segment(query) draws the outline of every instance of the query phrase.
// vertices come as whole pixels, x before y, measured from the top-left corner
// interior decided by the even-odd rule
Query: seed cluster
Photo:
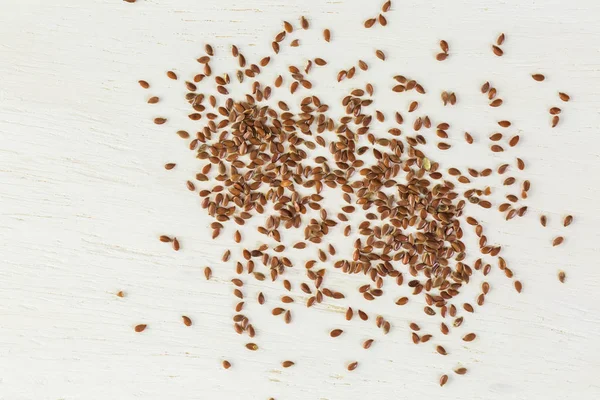
[[[274,301],[271,314],[288,324],[294,320],[289,304],[301,301],[308,307],[327,302],[344,303],[347,296],[334,288],[336,274],[361,275],[368,282],[356,288],[365,301],[374,302],[386,292],[403,285],[425,301],[424,315],[438,321],[441,335],[448,335],[466,322],[467,315],[483,307],[492,284],[485,280],[473,304],[459,300],[462,289],[478,274],[485,279],[494,267],[504,273],[519,294],[524,288],[502,255],[502,245],[489,243],[482,224],[468,212],[473,207],[494,210],[491,198],[495,186],[478,183],[483,178],[495,180],[495,185],[515,189],[498,208],[507,221],[526,214],[531,181],[504,174],[515,166],[521,172],[527,167],[521,158],[501,165],[463,171],[451,165],[444,170],[428,153],[450,150],[451,125],[423,113],[416,98],[426,95],[425,87],[416,79],[396,74],[391,92],[413,98],[407,110],[397,110],[391,119],[373,108],[375,88],[370,82],[363,88],[351,87],[341,101],[345,115],[335,117],[315,91],[309,78],[312,68],[328,66],[325,58],[311,57],[304,66],[291,65],[270,84],[259,78],[284,45],[299,47],[299,39],[288,36],[301,34],[287,20],[272,42],[273,53],[251,64],[236,45],[230,51],[237,64],[236,70],[214,75],[212,64],[215,50],[206,44],[205,54],[197,59],[201,71],[185,82],[185,99],[190,107],[189,120],[200,121],[197,133],[175,130],[177,136],[185,141],[195,157],[205,163],[185,185],[188,190],[200,196],[202,209],[215,220],[211,225],[213,239],[232,226],[238,226],[233,235],[234,243],[244,243],[244,237],[257,235],[244,227],[249,219],[259,219],[258,234],[264,238],[264,244],[243,249],[239,255],[226,250],[221,261],[231,262],[238,277],[231,280],[233,294],[237,299],[232,327],[239,335],[257,336],[249,315],[242,312],[247,298],[243,289],[248,279],[281,283],[287,294]],[[436,343],[436,333],[424,332],[417,323],[395,327],[382,315],[371,315],[354,305],[346,305],[345,319],[372,320],[384,335],[395,329],[404,330],[416,346],[432,341],[431,350],[447,357],[451,351]],[[488,136],[490,153],[513,153],[521,137],[508,133],[512,121],[501,119],[497,124],[504,130]],[[295,287],[285,277],[289,268],[299,268],[288,255],[298,249],[313,257],[303,265],[306,278]],[[368,63],[359,58],[354,66],[330,75],[338,82],[351,79],[358,70],[368,72]],[[491,108],[503,105],[497,89],[486,81],[481,88]],[[349,238],[350,255],[330,243],[330,233],[338,231]],[[250,79],[251,91],[242,97],[229,96],[233,75],[240,85]],[[363,22],[366,28],[389,23],[383,15],[391,9],[391,1],[385,2],[379,15]],[[285,85],[298,99],[297,105],[276,100],[276,93]],[[449,44],[441,39],[436,59],[443,62],[449,55]],[[456,105],[456,92],[443,91],[441,97],[444,105]],[[464,229],[473,230],[479,242],[472,246],[463,241]],[[505,34],[500,34],[492,48],[495,55],[502,56]],[[179,251],[181,243],[174,237],[166,234],[158,238]],[[285,231],[302,231],[304,240],[291,243]],[[338,209],[325,210],[323,199],[336,199]],[[335,327],[328,332],[333,339],[343,336],[344,330]],[[461,336],[464,342],[476,341],[478,335],[472,332]],[[395,300],[395,305],[404,306],[411,300],[403,295]],[[301,17],[299,23],[303,31],[311,28],[308,19]],[[358,369],[358,360],[345,364],[348,372]],[[452,371],[457,375],[465,375],[468,369],[460,365]],[[168,118],[160,116],[153,119],[157,125],[167,124]],[[324,41],[330,42],[332,35],[328,28],[322,32]],[[464,131],[464,140],[472,145],[476,138]],[[384,62],[387,54],[375,49],[375,57]],[[446,373],[438,379],[441,387],[448,383],[449,377]],[[214,271],[205,266],[204,279],[210,280]],[[246,343],[247,350],[260,351],[258,344]],[[368,350],[375,340],[369,339],[359,345]],[[552,240],[553,247],[564,243],[561,235]],[[261,292],[256,301],[261,306],[267,301]],[[288,359],[281,364],[284,369],[296,364]],[[176,72],[167,71],[167,78],[178,80]],[[181,316],[186,327],[193,324],[189,317]],[[572,223],[573,216],[564,218],[564,228]],[[387,122],[390,126],[387,132],[376,126]],[[170,161],[163,167],[170,171],[177,165]],[[146,102],[157,104],[160,98],[152,96]],[[150,83],[140,80],[140,87],[150,89]],[[535,81],[544,81],[543,75],[533,74]],[[560,99],[567,102],[570,96],[560,92]],[[327,155],[310,155],[319,148]],[[134,330],[142,332],[147,325],[137,325]],[[232,366],[228,360],[221,363],[226,370]],[[561,110],[553,106],[550,114],[557,115]],[[541,224],[546,227],[547,217],[541,216]]]

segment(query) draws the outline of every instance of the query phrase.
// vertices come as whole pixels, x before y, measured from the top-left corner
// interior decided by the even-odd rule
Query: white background
[[[381,3],[361,1],[207,0],[140,0],[133,5],[117,0],[0,0],[0,400],[108,399],[386,399],[600,399],[600,279],[599,250],[600,116],[600,3],[594,0],[508,1],[394,1],[387,28],[364,29],[361,22],[378,11]],[[349,297],[306,311],[298,284],[303,281],[303,261],[315,255],[299,254],[298,267],[288,274],[294,286],[294,323],[287,325],[269,313],[283,293],[282,285],[249,280],[245,293],[252,299],[263,290],[269,301],[261,308],[252,300],[246,311],[257,328],[260,351],[252,353],[243,348],[247,340],[233,332],[232,264],[219,262],[224,249],[233,247],[230,228],[216,241],[210,240],[209,219],[184,184],[201,165],[173,132],[187,125],[182,83],[167,80],[165,70],[172,69],[188,79],[200,69],[195,61],[208,41],[217,49],[214,70],[232,70],[228,47],[235,42],[253,63],[267,54],[284,18],[297,25],[302,13],[313,23],[296,50],[285,47],[276,63],[260,78],[270,84],[277,71],[319,55],[329,61],[331,68],[314,72],[315,93],[335,105],[351,85],[375,84],[377,109],[405,111],[411,96],[390,93],[391,76],[401,73],[419,80],[429,91],[421,106],[436,122],[451,122],[452,152],[431,151],[444,167],[493,167],[521,155],[529,167],[515,176],[533,181],[527,217],[505,223],[498,212],[468,211],[484,221],[490,242],[503,244],[506,259],[525,288],[520,296],[496,269],[488,278],[493,286],[485,304],[452,336],[443,337],[417,301],[402,309],[392,304],[406,286],[370,304],[362,302],[355,289],[366,280],[331,271],[327,283]],[[509,133],[522,135],[517,150],[505,155],[489,155],[485,137],[497,130],[496,119],[513,120]],[[337,69],[354,64],[361,57],[373,67],[345,85],[333,84]],[[491,110],[477,89],[485,80],[493,81],[506,105]],[[411,344],[407,324],[414,320],[435,335],[435,341],[417,346]],[[370,323],[344,320],[343,311],[349,305],[371,312]],[[440,107],[439,91],[454,90],[460,101],[454,109]],[[156,239],[164,233],[180,236],[183,250],[177,253]],[[500,32],[506,32],[505,57],[494,57],[489,47]],[[434,60],[440,38],[449,41],[452,55],[444,64]],[[550,130],[547,109],[553,105],[564,108],[560,126]],[[392,322],[392,332],[384,337],[372,322],[376,312]],[[466,347],[459,338],[470,330],[480,337]],[[569,212],[576,217],[573,226],[562,229],[560,219]],[[477,143],[469,148],[461,138],[466,129],[476,137]],[[559,233],[568,239],[562,247],[551,248],[550,241]],[[434,344],[443,343],[451,354],[445,358],[434,353]],[[328,337],[329,329],[341,327],[348,333],[335,340]],[[492,182],[497,207],[504,192],[498,181]],[[320,35],[325,26],[334,33],[331,44],[324,43]],[[451,373],[449,384],[441,389],[436,383],[442,373]],[[144,103],[151,93],[165,100],[155,107]],[[560,103],[556,94],[560,90],[572,95],[571,103]],[[262,239],[249,232],[243,245],[254,246]],[[160,114],[171,120],[160,128],[150,121]],[[339,252],[350,247],[338,236],[331,237]],[[536,72],[547,74],[547,81],[536,84],[529,75]],[[549,215],[550,225],[544,230],[537,221],[540,213]],[[450,371],[459,364],[470,368],[461,378]],[[137,79],[148,79],[153,89],[144,92],[137,84]],[[369,336],[377,342],[365,352],[359,344]],[[206,283],[202,272],[208,264],[216,277]],[[378,47],[389,56],[384,64],[373,56]],[[349,374],[344,365],[358,359],[360,368]],[[279,363],[288,358],[298,365],[284,371]],[[180,322],[182,313],[195,320],[189,329]],[[564,286],[555,277],[560,268],[568,273]],[[140,335],[132,330],[139,322],[150,326]],[[163,163],[178,162],[176,170],[166,172]],[[228,358],[234,367],[226,372],[219,365]],[[114,296],[119,289],[127,292],[125,299]]]

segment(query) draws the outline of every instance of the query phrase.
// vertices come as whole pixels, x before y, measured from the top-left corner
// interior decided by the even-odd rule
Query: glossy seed
[[[516,291],[519,293],[523,292],[522,291],[522,283],[518,280],[514,282],[514,286]]]
[[[545,76],[542,74],[533,74],[531,75],[534,80],[540,82],[545,80]]]
[[[330,332],[330,336],[335,338],[336,337],[340,336],[343,332],[343,330],[339,329],[335,329]]]
[[[567,215],[564,219],[563,223],[564,227],[570,226],[573,221],[573,216],[571,215]]]
[[[140,324],[135,326],[134,330],[139,333],[145,330],[147,326],[146,324]]]
[[[369,349],[374,341],[373,339],[369,339],[364,342],[363,343],[362,347],[365,349]]]
[[[225,360],[223,362],[222,360],[222,365],[224,369],[229,369],[231,367],[231,363],[229,361]]]
[[[294,365],[295,365],[295,363],[291,361],[286,361],[282,362],[282,364],[283,369],[284,368],[288,368]]]
[[[553,246],[557,246],[561,245],[564,241],[564,237],[560,236],[559,236],[555,238],[554,237],[552,244]]]
[[[244,346],[249,350],[254,351],[258,350],[259,346],[254,343],[248,343]]]
[[[186,316],[182,316],[183,323],[187,326],[188,326],[188,327],[192,325],[192,322],[190,318]]]
[[[139,80],[138,82],[141,87],[145,89],[148,89],[150,86],[148,82],[143,80]]]
[[[441,376],[439,382],[440,386],[444,386],[448,381],[448,375],[445,375],[445,374]]]
[[[462,367],[455,369],[454,372],[459,375],[465,375],[467,373],[467,369],[463,367]]]
[[[348,371],[352,371],[356,369],[358,365],[358,362],[353,362],[349,364],[348,365],[347,367]]]
[[[476,338],[476,334],[474,333],[470,333],[464,336],[463,337],[463,341],[471,342],[472,341]]]

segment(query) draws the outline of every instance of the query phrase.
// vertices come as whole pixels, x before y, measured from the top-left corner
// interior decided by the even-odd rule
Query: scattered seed
[[[356,362],[349,363],[347,367],[348,371],[352,371],[356,369],[358,365],[358,362],[354,361]]]
[[[571,215],[567,215],[564,219],[563,223],[564,227],[570,226],[573,221],[573,216]]]
[[[134,330],[139,333],[144,331],[147,327],[147,325],[145,324],[140,324],[135,326]]]
[[[249,350],[254,351],[258,350],[259,346],[254,343],[248,343],[244,346]]]
[[[540,82],[545,80],[545,76],[541,74],[533,74],[531,75],[534,80]]]
[[[554,237],[552,244],[553,246],[557,246],[561,245],[564,241],[564,237],[560,236],[559,236],[555,238]]]
[[[223,362],[222,360],[222,365],[224,369],[229,369],[231,367],[231,363],[229,361],[225,360]]]
[[[448,375],[445,375],[445,374],[441,376],[439,382],[440,386],[444,386],[448,381]]]
[[[148,89],[150,86],[148,82],[143,80],[139,80],[138,82],[141,87],[145,89]]]
[[[291,361],[286,361],[282,362],[282,364],[283,369],[284,368],[288,368],[294,365],[295,365],[295,363]]]
[[[562,283],[564,283],[566,278],[566,275],[564,271],[559,271],[558,276],[559,281]]]
[[[476,338],[476,334],[474,333],[470,333],[464,336],[463,337],[463,341],[471,342],[472,341]]]
[[[190,318],[186,316],[182,316],[183,323],[187,326],[188,326],[188,327],[192,325],[192,322]]]

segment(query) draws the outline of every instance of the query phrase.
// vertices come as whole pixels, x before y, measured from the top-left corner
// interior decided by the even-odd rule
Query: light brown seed
[[[555,238],[554,237],[552,244],[553,246],[557,246],[562,244],[564,241],[564,237],[560,236],[559,236]]]
[[[294,365],[295,365],[295,363],[291,361],[286,361],[282,362],[282,364],[283,369],[284,368],[288,368]]]
[[[504,43],[505,39],[505,34],[503,33],[501,33],[498,37],[496,41],[496,43],[499,47],[500,46]]]
[[[463,341],[471,342],[472,341],[476,338],[476,334],[474,333],[468,333],[467,335],[463,336]]]
[[[444,53],[448,53],[449,49],[448,43],[444,40],[441,40],[439,43],[441,49]]]
[[[482,86],[481,88],[481,92],[483,93],[487,93],[488,92],[490,88],[490,84],[489,82],[485,82]]]
[[[564,283],[566,278],[566,275],[564,271],[559,271],[558,276],[559,281],[562,283]]]
[[[182,316],[183,323],[187,326],[188,326],[188,327],[192,325],[192,321],[189,317],[185,316]]]
[[[409,300],[408,297],[400,297],[396,302],[396,304],[401,306],[407,304]]]
[[[364,21],[364,27],[368,29],[369,28],[373,27],[377,20],[376,18],[370,18]]]
[[[571,215],[567,215],[564,219],[563,223],[564,227],[570,226],[573,221],[573,216]]]
[[[542,74],[533,74],[531,75],[534,80],[540,82],[545,80],[545,76]]]
[[[144,80],[139,80],[138,82],[141,87],[145,89],[148,89],[150,86],[148,82]]]
[[[257,345],[254,343],[247,343],[245,346],[248,350],[255,351],[259,349],[258,345]]]
[[[444,386],[448,381],[448,375],[445,374],[441,376],[439,382],[440,386]]]
[[[122,298],[125,297],[125,293],[122,291],[118,291],[120,292],[117,292],[116,296],[117,294],[117,296]]]
[[[379,59],[384,60],[386,59],[386,57],[383,51],[379,50],[376,50],[376,55]]]
[[[385,2],[382,7],[382,11],[384,12],[388,12],[391,7],[391,0],[389,0]]]
[[[167,75],[170,79],[177,80],[178,78],[176,74],[172,71],[168,71],[167,74]]]
[[[356,369],[358,365],[358,362],[354,361],[356,362],[349,363],[347,367],[348,371],[352,371]]]
[[[309,28],[309,23],[307,19],[303,16],[301,18],[301,24],[302,28],[306,30],[307,29]]]
[[[523,292],[522,291],[522,283],[518,280],[514,282],[514,286],[516,291],[519,293]]]
[[[206,280],[208,280],[210,279],[212,275],[212,271],[210,267],[205,267],[204,272],[204,273]]]
[[[351,320],[353,316],[353,312],[352,308],[349,307],[346,312],[345,317],[347,321]]]
[[[325,41],[328,42],[330,42],[331,38],[331,33],[329,29],[325,29],[323,32],[323,36]]]
[[[147,325],[145,324],[140,324],[135,326],[134,330],[139,333],[143,331],[147,328]]]

